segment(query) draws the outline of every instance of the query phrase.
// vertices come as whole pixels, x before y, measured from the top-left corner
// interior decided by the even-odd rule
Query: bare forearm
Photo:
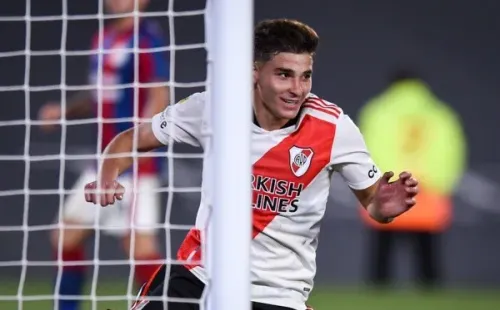
[[[101,180],[115,180],[118,176],[131,167],[134,161],[134,157],[131,155],[135,152],[148,152],[162,146],[162,145],[156,138],[149,123],[145,123],[125,131],[116,136],[110,143],[104,152],[104,159],[103,159],[100,171],[100,176]],[[134,135],[137,135],[136,140],[134,144]]]
[[[73,119],[86,118],[91,117],[93,112],[92,105],[92,99],[90,91],[81,91],[73,96],[68,102],[66,106],[66,119]]]
[[[103,159],[100,171],[100,176],[101,180],[115,180],[118,176],[129,168],[133,163],[133,159],[132,155],[133,149],[133,129],[130,129],[121,133],[113,139],[104,152]]]

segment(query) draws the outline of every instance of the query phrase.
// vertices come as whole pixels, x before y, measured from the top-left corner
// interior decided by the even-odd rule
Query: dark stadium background
[[[500,208],[496,197],[500,190],[500,152],[498,136],[500,132],[500,22],[498,18],[500,2],[491,0],[400,1],[396,0],[362,1],[301,1],[297,0],[277,1],[256,0],[255,19],[282,17],[299,18],[315,27],[322,39],[316,61],[313,91],[342,106],[347,113],[355,117],[362,104],[385,88],[389,72],[401,66],[410,66],[421,72],[438,96],[453,107],[462,118],[468,140],[469,168],[455,195],[455,209],[453,225],[444,237],[443,243],[445,287],[451,289],[466,288],[471,295],[452,295],[457,296],[473,296],[472,288],[498,292],[500,285]],[[342,293],[326,287],[351,287],[363,284],[367,250],[366,232],[358,216],[353,198],[339,180],[335,179],[328,211],[322,227],[318,257],[317,283],[324,296],[333,295],[332,300],[316,299],[317,307],[343,301],[359,300],[356,294],[351,292]],[[0,126],[0,155],[20,155],[19,160],[0,160],[0,191],[23,189],[25,163],[22,159],[26,126]],[[205,79],[205,51],[199,49],[176,51],[175,82],[199,82]],[[59,56],[31,56],[30,86],[60,84],[61,61]],[[62,21],[32,22],[30,49],[39,51],[60,49]],[[29,189],[57,189],[60,161],[31,162]],[[204,42],[203,16],[174,18],[175,45]],[[49,225],[57,212],[58,196],[30,196],[28,225]],[[0,21],[0,52],[25,50],[25,21]],[[88,50],[89,39],[98,26],[96,20],[68,20],[67,50]],[[24,91],[0,91],[0,122],[25,118]],[[25,56],[0,57],[0,87],[24,84]],[[0,196],[0,226],[22,226],[24,195]],[[176,194],[173,201],[171,223],[193,224],[198,199],[196,194]],[[201,160],[175,160],[174,186],[199,186]],[[93,152],[95,138],[88,133],[94,126],[69,127],[66,153]],[[0,231],[0,262],[22,260],[23,233]],[[36,126],[31,126],[30,155],[58,154],[60,137],[57,133],[45,136]],[[52,259],[47,231],[33,231],[29,233],[26,260],[45,261]],[[410,283],[413,267],[409,249],[402,246],[394,262],[394,270],[401,284]],[[85,84],[86,57],[66,56],[68,85]],[[21,268],[2,266],[0,270],[0,295],[15,294]],[[31,1],[31,16],[61,15],[61,0]],[[59,91],[30,92],[30,117],[34,119],[41,104],[48,100],[59,99]],[[123,258],[118,243],[107,236],[100,241],[100,259]],[[97,12],[97,0],[68,1],[68,14],[92,14]],[[27,273],[27,283],[52,282],[52,268],[30,266]],[[5,1],[0,6],[0,16],[25,16],[25,1]],[[99,281],[128,277],[128,268],[123,267],[101,267]],[[67,161],[65,174],[65,187],[71,186],[85,162]],[[202,9],[204,0],[175,1],[175,11]],[[413,295],[394,297],[383,296],[398,306],[415,304],[419,299]],[[172,242],[166,245],[175,253],[184,232],[173,232]],[[493,299],[476,309],[500,309],[500,299]],[[153,0],[150,11],[167,9],[168,1]],[[176,100],[200,88],[176,88]],[[174,152],[197,152],[197,150],[175,145]],[[167,17],[159,17],[167,37],[169,31]],[[1,309],[14,309],[16,303],[6,303]],[[433,309],[438,304],[430,304],[424,309]],[[458,309],[461,304],[453,304],[450,309]]]

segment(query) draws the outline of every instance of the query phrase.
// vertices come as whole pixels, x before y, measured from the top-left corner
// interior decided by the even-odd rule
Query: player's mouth
[[[294,108],[298,105],[299,105],[300,101],[299,99],[289,99],[280,97],[281,100],[287,107]]]

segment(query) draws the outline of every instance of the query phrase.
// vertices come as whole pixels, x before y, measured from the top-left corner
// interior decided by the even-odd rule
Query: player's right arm
[[[93,105],[93,95],[91,90],[82,90],[70,97],[67,101],[64,115],[65,119],[79,119],[92,117],[94,113]],[[41,107],[38,113],[38,120],[49,122],[52,121],[57,121],[63,118],[61,103],[56,101],[49,101]],[[53,124],[43,124],[41,128],[48,132],[53,130],[56,126]],[[92,46],[96,46],[96,43],[99,38],[99,34],[97,32],[94,36]],[[86,76],[89,76],[89,71]]]
[[[91,92],[87,90],[84,90],[74,95],[67,104],[65,116],[66,116],[66,119],[76,119],[90,117],[93,115],[93,107],[92,109],[93,98]]]
[[[65,114],[65,119],[78,119],[91,117],[93,115],[92,100],[92,96],[90,91],[85,90],[80,92],[76,94],[67,102]],[[62,119],[62,108],[60,102],[47,102],[39,111],[38,116],[39,120],[46,121],[54,121]],[[45,124],[41,126],[44,130],[49,131],[55,127],[53,124]]]
[[[204,105],[204,93],[197,93],[182,102],[168,107],[162,112],[155,115],[150,123],[144,123],[118,134],[108,145],[104,152],[97,180],[86,185],[85,198],[88,202],[97,203],[106,206],[114,203],[116,199],[120,200],[123,196],[124,189],[117,181],[118,176],[131,167],[134,161],[133,152],[143,153],[151,151],[166,145],[171,141],[189,144],[200,147],[202,138],[202,120]]]

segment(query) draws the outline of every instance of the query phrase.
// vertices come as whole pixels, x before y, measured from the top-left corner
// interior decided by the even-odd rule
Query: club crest
[[[302,148],[294,146],[289,150],[290,158],[290,167],[295,176],[300,177],[306,173],[310,166],[314,153],[311,148]]]

